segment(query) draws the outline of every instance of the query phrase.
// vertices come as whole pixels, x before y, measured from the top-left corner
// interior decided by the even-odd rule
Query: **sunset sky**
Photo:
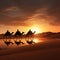
[[[29,29],[32,29],[32,31],[36,30],[38,34],[40,32],[45,32],[49,31],[54,32],[60,32],[60,0],[0,0],[0,33],[2,33],[6,32],[7,29],[11,31],[11,32],[14,31],[14,32],[18,29],[21,31],[27,32]]]

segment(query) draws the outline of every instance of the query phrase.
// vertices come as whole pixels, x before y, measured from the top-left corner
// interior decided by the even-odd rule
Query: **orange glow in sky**
[[[41,31],[38,25],[33,25],[32,27],[31,25],[31,29],[34,33],[35,30],[36,33],[34,34],[41,33]]]

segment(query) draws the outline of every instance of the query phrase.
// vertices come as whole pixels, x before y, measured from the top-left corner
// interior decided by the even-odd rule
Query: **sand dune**
[[[8,49],[0,50],[0,60],[60,60],[60,41],[50,41],[48,42],[47,40],[46,42],[36,43],[37,44],[23,46],[10,49]]]

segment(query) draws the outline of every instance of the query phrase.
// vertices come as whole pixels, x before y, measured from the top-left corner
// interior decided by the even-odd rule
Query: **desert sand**
[[[27,45],[19,47],[17,47],[10,49],[12,48],[6,49],[4,49],[0,48],[0,60],[60,60],[60,40],[52,40],[54,41],[50,41],[40,42],[35,44]]]

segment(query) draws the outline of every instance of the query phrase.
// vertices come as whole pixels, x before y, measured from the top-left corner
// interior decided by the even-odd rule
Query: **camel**
[[[17,30],[14,36],[16,37],[16,39],[20,38],[20,40],[18,41],[16,40],[15,42],[18,46],[20,43],[24,44],[22,41],[21,43],[22,37],[24,33],[23,31],[22,33],[18,30]]]
[[[21,36],[25,33],[23,31],[22,33],[17,29],[16,33],[13,35],[18,38],[19,37],[23,37]]]
[[[4,34],[5,35],[3,36],[7,38],[12,36],[14,32],[10,33],[7,29],[7,32]]]
[[[33,31],[29,30],[26,35],[28,38],[28,36],[31,37],[35,34],[36,31],[32,32]]]
[[[31,30],[29,30],[26,35],[26,37],[29,39],[26,41],[29,45],[30,44],[34,43],[33,40],[35,32],[36,31],[32,32]],[[32,39],[31,40],[31,38],[32,38]],[[30,40],[30,41],[29,42],[29,40]]]
[[[7,31],[4,35],[5,40],[6,39],[4,42],[8,47],[11,43],[14,44],[11,42],[12,41],[8,39],[11,38],[11,37],[13,33],[14,32],[10,33],[7,29]]]
[[[7,31],[4,35],[5,40],[6,39],[10,38],[10,40],[14,32],[10,33],[7,29]]]

